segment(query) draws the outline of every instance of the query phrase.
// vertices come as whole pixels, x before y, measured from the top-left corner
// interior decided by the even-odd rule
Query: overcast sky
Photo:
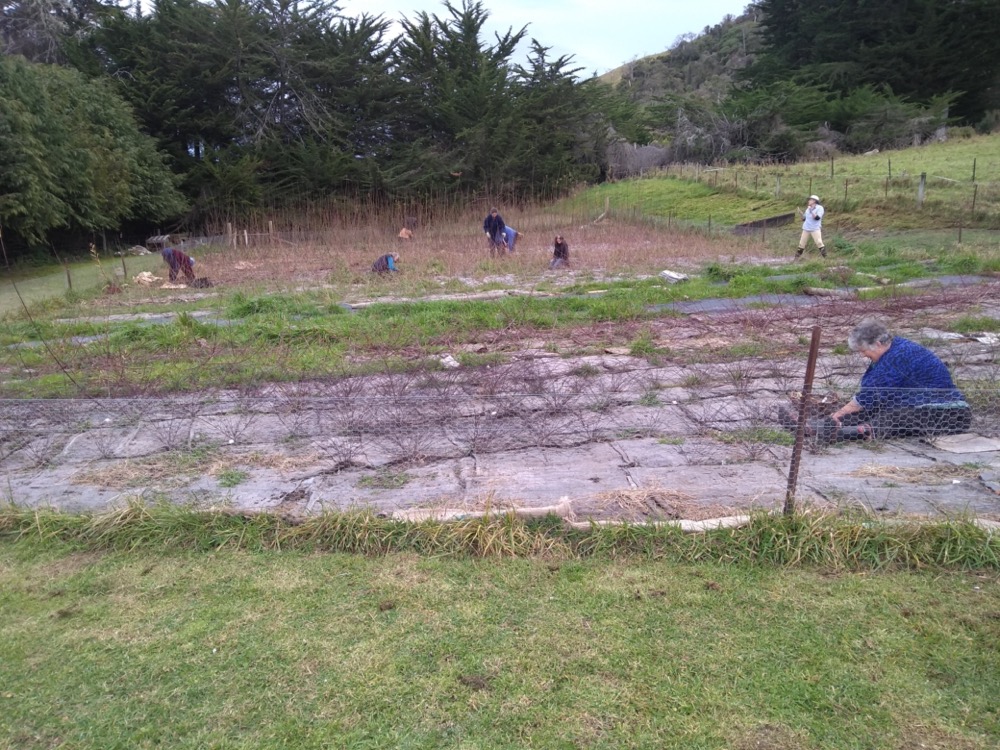
[[[727,15],[739,16],[749,0],[483,0],[483,7],[490,12],[483,39],[486,45],[494,41],[493,32],[517,31],[527,25],[526,39],[536,38],[543,46],[550,47],[550,58],[554,59],[561,55],[573,55],[574,67],[582,67],[581,77],[604,73],[634,59],[661,52],[671,47],[679,36],[690,33],[698,34],[706,27],[719,23]],[[355,17],[365,13],[396,21],[401,17],[412,18],[420,11],[450,19],[443,2],[435,0],[338,0],[337,4],[345,16]],[[453,5],[461,8],[461,0],[453,0]]]

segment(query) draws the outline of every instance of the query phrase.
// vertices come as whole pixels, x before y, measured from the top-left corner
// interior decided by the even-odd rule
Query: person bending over
[[[169,247],[165,247],[161,252],[162,259],[168,264],[169,270],[169,279],[171,283],[176,282],[179,273],[183,274],[189,283],[195,281],[195,274],[193,270],[194,259],[179,249]]]
[[[399,270],[396,265],[399,261],[399,253],[391,253],[380,256],[372,265],[371,271],[374,273],[383,274],[390,272],[396,272]]]
[[[517,239],[523,235],[512,227],[508,225],[505,228],[505,243],[508,253],[514,253]]]

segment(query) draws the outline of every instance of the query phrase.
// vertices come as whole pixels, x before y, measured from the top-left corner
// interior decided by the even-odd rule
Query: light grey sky
[[[494,41],[494,32],[504,33],[510,28],[515,32],[528,25],[526,40],[537,39],[543,46],[550,47],[549,58],[554,59],[561,55],[573,55],[574,67],[581,67],[580,77],[585,78],[594,72],[599,75],[634,59],[661,52],[671,47],[679,36],[690,33],[698,34],[707,26],[718,24],[727,15],[739,16],[750,0],[483,0],[483,6],[490,14],[484,29],[484,44]],[[402,17],[413,18],[419,10],[443,18],[451,18],[441,0],[337,0],[342,14],[353,18],[366,13],[395,21]],[[451,0],[454,6],[461,7],[461,0]]]

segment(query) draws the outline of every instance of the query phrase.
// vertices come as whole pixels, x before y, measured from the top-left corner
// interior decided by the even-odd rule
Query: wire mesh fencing
[[[223,449],[267,445],[290,455],[307,449],[340,467],[418,465],[469,456],[642,440],[683,447],[688,463],[786,458],[798,413],[794,376],[776,371],[752,373],[750,366],[732,364],[725,373],[716,368],[714,381],[693,371],[661,370],[593,375],[585,372],[547,379],[530,391],[516,389],[517,381],[498,371],[488,383],[448,372],[372,376],[333,383],[274,384],[252,391],[218,391],[145,398],[110,398],[0,401],[0,463],[13,470],[44,466],[60,456],[90,461],[123,459],[166,451],[184,452],[206,445]],[[806,434],[812,447],[843,440],[889,440],[970,432],[1000,439],[1000,391],[993,382],[966,383],[958,390],[882,389],[875,393],[862,392],[829,378],[816,388],[806,409]],[[830,416],[854,397],[867,407],[834,420]]]

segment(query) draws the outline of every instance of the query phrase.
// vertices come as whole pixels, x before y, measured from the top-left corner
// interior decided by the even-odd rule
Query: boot
[[[826,258],[827,256],[825,248],[825,246],[819,248],[819,251],[821,255],[821,257]]]
[[[836,431],[834,441],[864,440],[870,440],[874,438],[874,433],[871,426],[866,424],[861,424],[847,427],[842,427]]]
[[[799,260],[802,256],[804,252],[804,248],[798,248],[794,258],[795,260]]]
[[[819,443],[834,442],[839,439],[837,423],[831,417],[819,417],[808,420],[806,434],[815,437]]]

